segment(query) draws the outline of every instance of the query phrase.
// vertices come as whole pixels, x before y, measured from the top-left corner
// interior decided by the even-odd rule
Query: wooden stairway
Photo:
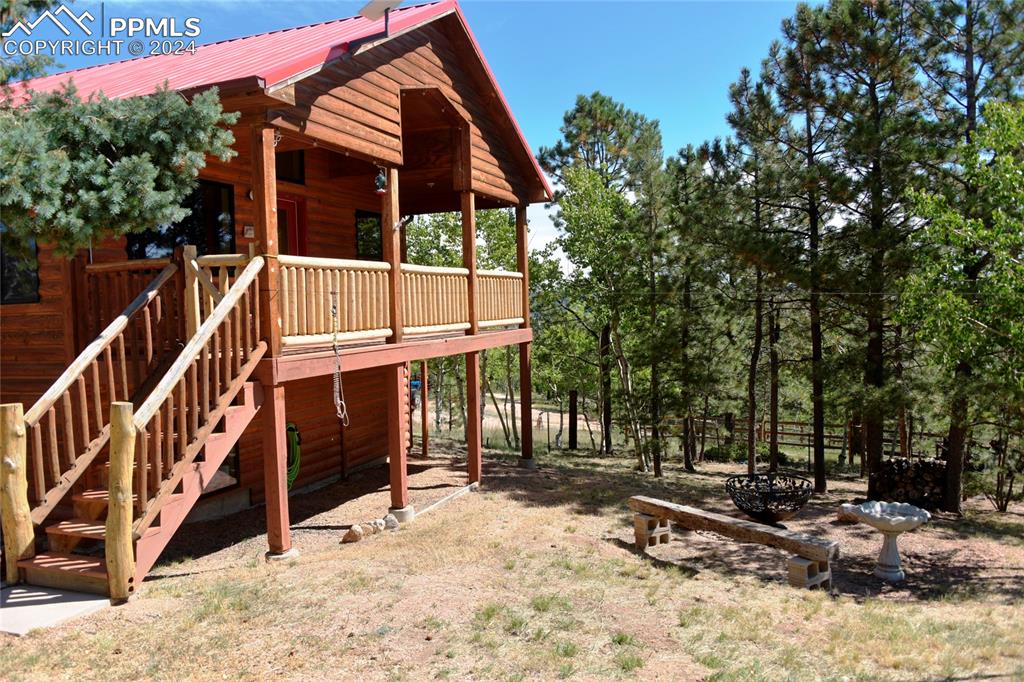
[[[16,534],[22,549],[5,563],[27,583],[105,594],[119,600],[127,598],[150,571],[263,403],[263,389],[250,377],[268,348],[260,337],[257,278],[264,261],[259,257],[239,263],[231,283],[225,265],[221,265],[220,289],[214,289],[210,277],[185,278],[206,287],[201,308],[199,290],[185,291],[185,308],[194,321],[186,327],[175,317],[156,334],[135,333],[130,320],[112,323],[23,419],[26,428],[6,431],[15,441],[3,446],[24,461],[31,440],[33,466],[12,466],[21,478],[10,489],[22,489],[25,497],[16,501],[18,525],[11,527],[6,515],[4,532]],[[140,323],[150,324],[169,307],[156,298],[175,272],[173,263],[132,303]],[[133,382],[118,381],[111,371],[108,387],[100,380],[100,366],[119,356],[124,378],[134,363],[139,365]],[[42,521],[70,491],[72,517],[45,525]],[[45,528],[45,550],[37,553],[33,530],[27,520]],[[27,470],[33,470],[32,481],[37,506],[29,514]],[[152,347],[156,337],[160,348],[173,348],[173,357],[156,356]],[[74,448],[76,428],[82,434],[78,442],[85,451],[66,452],[66,444]],[[131,395],[131,386],[145,398],[118,402],[117,397]],[[132,348],[128,340],[146,339],[145,349]],[[194,330],[190,336],[172,333],[186,328]],[[185,269],[202,267],[185,259]],[[111,418],[105,420],[101,409],[107,406]],[[86,391],[90,376],[95,390]],[[62,420],[66,429],[57,433]]]
[[[64,588],[100,594],[108,594],[108,580],[102,545],[106,537],[105,523],[109,494],[107,488],[92,488],[72,496],[75,517],[46,527],[45,531],[50,549],[32,558],[18,562],[28,584]],[[140,583],[155,563],[231,450],[262,404],[263,394],[261,384],[248,381],[242,384],[234,404],[228,407],[216,430],[207,437],[200,456],[187,469],[181,480],[178,491],[169,495],[159,511],[156,523],[145,530],[135,542],[136,569],[133,583]],[[105,483],[108,467],[105,463],[97,466]],[[133,508],[139,513],[138,495],[133,495]]]

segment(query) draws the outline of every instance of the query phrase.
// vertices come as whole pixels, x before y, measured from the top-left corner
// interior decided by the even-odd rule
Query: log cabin
[[[4,256],[0,335],[5,558],[8,580],[93,591],[125,600],[144,578],[197,502],[226,483],[249,504],[265,504],[270,558],[291,553],[287,474],[289,427],[302,433],[302,464],[297,489],[386,458],[392,511],[401,520],[412,519],[407,480],[410,362],[463,354],[466,368],[468,480],[478,484],[482,475],[479,352],[513,344],[520,351],[522,414],[530,415],[530,332],[526,207],[552,198],[551,191],[455,0],[399,8],[376,20],[360,16],[203,45],[194,54],[152,56],[33,79],[27,86],[45,92],[72,80],[82,96],[99,91],[112,98],[144,96],[163,83],[187,97],[216,85],[225,110],[241,113],[233,129],[237,156],[226,163],[210,158],[188,203],[191,213],[182,223],[101,242],[67,260],[42,243],[32,264]],[[463,268],[438,268],[405,262],[403,237],[407,216],[461,211]],[[475,210],[504,207],[514,213],[517,272],[478,270]],[[522,463],[532,465],[532,437],[528,418],[522,430]],[[348,419],[341,419],[334,379],[341,379]]]

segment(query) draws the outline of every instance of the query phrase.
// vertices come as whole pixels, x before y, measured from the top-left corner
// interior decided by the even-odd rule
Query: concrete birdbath
[[[910,531],[929,521],[931,516],[929,512],[909,504],[869,501],[858,505],[842,504],[843,511],[855,517],[861,522],[873,527],[882,533],[884,537],[882,547],[875,570],[874,575],[888,582],[898,582],[904,580],[905,574],[901,567],[901,562],[896,541],[900,534]]]

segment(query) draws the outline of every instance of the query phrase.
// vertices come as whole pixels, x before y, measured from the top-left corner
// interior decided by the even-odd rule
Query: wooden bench
[[[638,551],[644,551],[647,547],[667,542],[670,532],[670,522],[691,530],[710,531],[743,542],[751,542],[778,548],[794,554],[788,561],[788,578],[791,585],[804,588],[821,587],[827,590],[831,585],[830,562],[839,557],[839,542],[820,540],[779,528],[644,496],[632,496],[627,504],[634,512],[635,541]]]

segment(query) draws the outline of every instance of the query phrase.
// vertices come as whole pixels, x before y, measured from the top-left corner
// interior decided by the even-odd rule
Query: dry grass
[[[399,531],[352,545],[337,545],[343,530],[295,536],[304,554],[294,563],[267,565],[261,561],[259,537],[237,547],[162,566],[131,603],[53,630],[5,641],[0,661],[3,679],[356,679],[365,680],[473,679],[490,680],[630,678],[661,679],[930,679],[988,675],[1024,676],[1024,550],[1022,517],[976,513],[963,522],[939,521],[906,546],[911,571],[932,566],[928,548],[941,545],[952,576],[973,556],[997,556],[1000,580],[981,572],[959,590],[939,589],[950,582],[919,575],[898,591],[883,587],[867,575],[875,542],[808,510],[807,527],[844,538],[845,572],[838,575],[840,595],[791,589],[781,580],[782,554],[748,556],[743,546],[704,536],[680,539],[644,558],[629,551],[630,525],[623,499],[641,491],[685,501],[720,502],[721,469],[696,476],[672,475],[660,482],[629,472],[625,461],[577,459],[531,473],[492,463],[483,493],[463,497]],[[857,493],[859,483],[845,482],[819,505],[826,511]]]

